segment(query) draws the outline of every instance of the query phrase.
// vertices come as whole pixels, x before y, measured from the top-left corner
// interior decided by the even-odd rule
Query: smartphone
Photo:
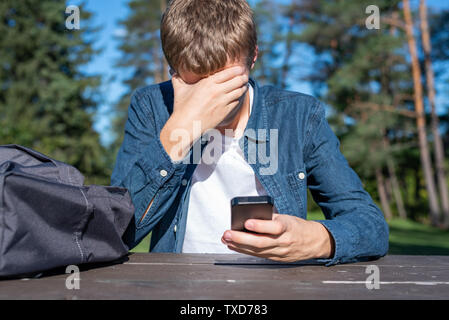
[[[273,199],[269,196],[249,196],[247,197],[236,197],[231,200],[231,229],[238,231],[253,232],[248,230],[244,227],[244,223],[249,219],[253,219],[272,220],[273,208]]]

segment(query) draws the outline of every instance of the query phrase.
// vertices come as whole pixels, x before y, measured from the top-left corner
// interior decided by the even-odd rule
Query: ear
[[[256,60],[257,62],[258,54],[258,45],[256,45],[255,51],[255,55],[251,66],[251,70],[254,68],[255,64]]]

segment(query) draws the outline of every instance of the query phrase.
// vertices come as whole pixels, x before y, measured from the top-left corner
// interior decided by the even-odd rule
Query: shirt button
[[[161,169],[160,174],[162,177],[166,177],[168,173],[167,172],[166,170],[162,170]]]
[[[187,184],[187,180],[186,179],[182,179],[181,184],[184,186],[188,185]]]
[[[305,174],[302,172],[301,171],[298,175],[298,178],[302,180],[305,178]]]

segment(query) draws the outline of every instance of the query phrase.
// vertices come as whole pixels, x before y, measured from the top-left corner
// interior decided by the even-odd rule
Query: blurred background
[[[254,10],[259,36],[259,58],[252,76],[261,83],[313,95],[326,103],[328,120],[341,142],[341,150],[362,180],[366,189],[383,211],[390,226],[390,253],[417,254],[449,254],[449,212],[448,171],[449,119],[448,115],[449,77],[449,0],[248,0]],[[41,0],[1,0],[0,8],[0,144],[14,143],[29,147],[75,166],[86,176],[86,184],[109,185],[116,154],[121,144],[131,94],[136,88],[169,79],[168,67],[161,50],[159,27],[161,16],[167,5],[167,0],[91,0],[85,1]],[[74,16],[66,8],[71,5],[78,6],[80,15],[79,28],[69,29],[65,23]],[[321,219],[322,214],[309,195],[308,210],[310,219]],[[135,250],[149,250],[147,241]]]

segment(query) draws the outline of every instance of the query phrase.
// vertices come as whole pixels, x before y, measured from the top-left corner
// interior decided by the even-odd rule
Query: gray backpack
[[[96,262],[109,262],[128,254],[128,248],[121,239],[133,216],[134,209],[128,191],[124,188],[96,186],[83,186],[84,177],[77,169],[64,163],[51,159],[40,153],[18,145],[0,146],[0,277],[21,275],[44,271],[58,267]]]

